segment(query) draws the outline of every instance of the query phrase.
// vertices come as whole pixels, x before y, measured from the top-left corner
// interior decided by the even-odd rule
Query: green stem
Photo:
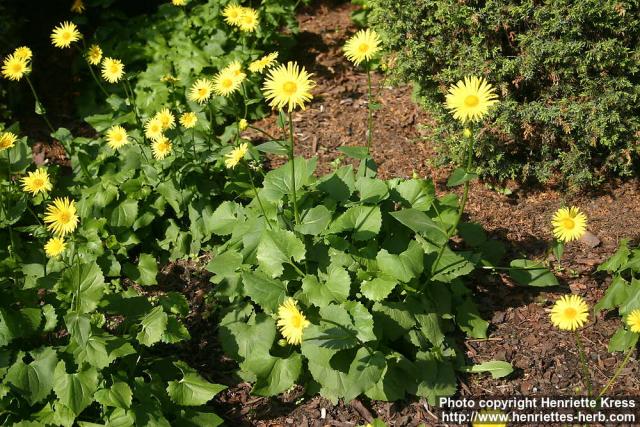
[[[255,130],[261,133],[271,140],[273,141],[277,141],[279,140],[267,132],[261,129],[251,125],[248,125],[248,128]]]
[[[246,164],[245,165],[245,166],[249,175],[250,181],[253,191],[263,215],[265,218],[270,229],[273,229],[272,225],[267,215],[258,192],[257,191],[252,175],[250,167]]]
[[[617,369],[614,374],[614,375],[609,381],[599,394],[598,398],[602,397],[608,389],[612,386],[619,375],[622,371],[625,366],[628,362],[634,349],[635,349],[635,345],[633,345],[627,352],[625,358],[621,364]]]
[[[12,189],[13,185],[11,178],[11,162],[10,158],[9,149],[5,149],[7,161],[7,166],[9,190],[7,196],[6,200],[8,205],[6,211],[7,217],[8,215],[10,206],[10,196],[12,193]],[[12,225],[8,223],[8,229],[10,238],[9,255],[12,260],[15,260],[15,243],[13,233]],[[15,276],[15,272],[12,268],[12,277],[14,285],[17,285],[17,280]]]
[[[289,120],[289,136],[290,140],[289,151],[289,158],[291,162],[291,172],[292,190],[293,196],[294,218],[296,225],[300,223],[297,202],[295,175],[294,147],[294,135],[293,116],[290,110],[288,114]]]
[[[592,389],[591,380],[586,359],[586,357],[582,343],[582,342],[577,331],[574,331],[574,335],[576,340],[576,344],[578,349],[580,360],[582,367],[584,379],[587,384],[587,389],[588,397],[592,397]]]
[[[367,150],[369,158],[372,158],[371,151],[373,128],[373,116],[372,93],[371,68],[369,63],[367,62],[366,66],[367,70],[368,97],[368,110],[367,129],[367,133],[366,137],[367,141]],[[366,178],[367,171],[366,162],[369,159],[365,159],[365,166],[363,169],[363,174]]]
[[[89,69],[91,75],[98,86],[105,96],[108,98],[110,95],[106,90],[96,75],[92,67],[92,66],[87,59],[87,57],[86,53],[88,52],[84,38],[82,40],[82,49],[79,49],[85,60],[84,62],[86,63]]]
[[[191,140],[192,149],[194,157],[194,163],[197,159],[197,155],[195,143],[195,126],[192,130],[191,135],[192,133],[192,142]]]
[[[34,97],[35,102],[38,108],[38,111],[42,112],[40,113],[36,113],[41,115],[45,121],[51,132],[52,133],[56,132],[55,131],[47,116],[46,111],[38,96],[34,87],[30,79],[29,79],[28,75],[25,75],[26,80],[31,90]]]

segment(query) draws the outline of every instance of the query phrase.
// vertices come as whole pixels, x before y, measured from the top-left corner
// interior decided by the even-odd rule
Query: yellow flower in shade
[[[290,344],[296,345],[302,343],[303,330],[310,325],[310,323],[298,308],[294,299],[288,298],[278,309],[278,318],[277,325],[280,329],[281,333],[286,340]]]
[[[475,420],[472,420],[472,427],[507,427],[508,415],[501,411],[496,409],[485,409],[476,413]]]
[[[552,219],[553,233],[556,238],[561,241],[566,242],[579,239],[583,236],[586,231],[587,219],[586,215],[580,211],[578,207],[572,207],[570,208],[561,208],[557,210]]]
[[[640,309],[635,309],[627,316],[626,321],[626,322],[629,327],[631,332],[636,333],[640,333]]]
[[[233,169],[244,157],[248,150],[248,143],[244,143],[235,148],[231,152],[226,154],[225,165],[228,168]]]
[[[16,56],[15,53],[9,55],[3,59],[2,73],[3,77],[8,79],[17,81],[21,79],[26,74],[30,73],[29,61],[28,59],[20,56]]]
[[[213,88],[214,92],[218,95],[225,96],[225,97],[236,91],[240,86],[245,75],[241,72],[242,78],[239,78],[234,70],[227,67],[219,72],[214,78],[213,83]]]
[[[66,21],[54,28],[54,29],[51,35],[52,44],[56,47],[61,48],[65,48],[70,47],[71,43],[79,40],[82,36],[80,32],[78,31],[77,26],[73,23]]]
[[[246,74],[242,71],[242,64],[238,61],[237,60],[232,62],[223,69],[221,71],[225,73],[228,73],[232,75],[236,78],[241,80],[241,81],[245,79],[246,78]]]
[[[85,6],[83,0],[74,0],[73,5],[72,3],[71,11],[79,14],[83,13],[85,9]]]
[[[379,35],[374,31],[367,29],[358,32],[351,38],[347,41],[344,47],[345,56],[357,66],[364,61],[368,62],[379,52],[381,41]]]
[[[175,117],[168,108],[165,107],[155,114],[154,118],[159,119],[162,125],[163,130],[170,129],[175,127]]]
[[[498,102],[495,90],[484,78],[474,77],[465,77],[464,81],[460,81],[455,85],[450,87],[446,99],[446,107],[453,112],[454,118],[462,122],[473,121],[477,121],[487,114],[489,107]]]
[[[108,57],[105,57],[102,62],[102,69],[101,73],[103,78],[110,83],[116,83],[121,80],[124,75],[124,67],[123,63],[119,60]]]
[[[45,253],[47,257],[53,258],[58,256],[62,254],[66,248],[66,244],[63,238],[59,237],[54,237],[49,239],[44,246]]]
[[[115,125],[110,128],[106,133],[106,138],[108,146],[114,150],[116,150],[126,145],[130,142],[126,131],[123,127],[119,125]]]
[[[209,100],[214,89],[213,84],[209,79],[205,78],[201,78],[196,81],[191,87],[188,96],[189,100],[203,104]]]
[[[278,52],[274,52],[266,55],[259,59],[252,62],[249,66],[249,71],[256,73],[257,72],[261,73],[267,68],[275,64],[278,56]]]
[[[173,0],[171,1],[174,6],[185,6],[186,4],[186,0]]]
[[[225,20],[229,25],[233,25],[238,26],[240,23],[240,18],[244,10],[244,8],[235,3],[231,3],[225,7],[222,14],[225,18]]]
[[[314,81],[310,79],[311,75],[304,68],[300,68],[296,62],[289,62],[285,65],[283,64],[271,69],[263,86],[263,89],[266,99],[270,101],[270,106],[275,109],[282,109],[286,106],[288,111],[292,111],[298,106],[305,109],[305,102],[309,102],[313,97],[310,91],[315,85]]]
[[[78,217],[76,214],[76,206],[74,201],[67,198],[55,198],[52,203],[48,205],[45,214],[44,221],[47,225],[47,229],[51,231],[59,237],[63,237],[67,234],[72,233],[76,228],[78,224]]]
[[[14,133],[10,132],[3,132],[0,136],[0,151],[11,148],[14,146],[18,138]]]
[[[241,14],[238,20],[238,25],[241,30],[247,32],[252,32],[256,30],[258,26],[259,22],[259,12],[252,8],[244,7]]]
[[[44,169],[38,169],[33,172],[29,172],[27,176],[21,179],[23,191],[31,193],[35,197],[39,192],[44,193],[52,190],[52,184],[49,177],[48,172]]]
[[[238,123],[239,130],[242,131],[246,130],[248,126],[248,121],[245,119],[241,119]]]
[[[156,140],[163,136],[163,129],[162,122],[159,117],[154,117],[146,122],[145,127],[145,137],[151,140]]]
[[[89,47],[89,48],[87,52],[87,58],[88,62],[92,65],[96,65],[100,64],[101,60],[102,60],[103,52],[99,45],[94,44]]]
[[[179,120],[181,125],[185,128],[193,128],[196,124],[198,120],[197,115],[193,112],[186,112],[181,115]]]
[[[153,155],[156,160],[162,160],[170,154],[172,150],[172,145],[169,139],[165,136],[161,136],[160,138],[152,142],[151,146]]]
[[[588,319],[588,307],[585,301],[579,295],[566,295],[557,300],[551,311],[550,318],[553,325],[559,329],[573,331],[583,326]]]
[[[26,60],[30,60],[31,59],[33,55],[32,51],[29,47],[25,46],[22,46],[15,49],[13,54],[17,57],[22,58]]]

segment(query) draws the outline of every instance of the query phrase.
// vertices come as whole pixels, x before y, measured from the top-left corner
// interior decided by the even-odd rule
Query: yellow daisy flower
[[[172,145],[169,139],[165,136],[161,136],[160,138],[152,142],[151,146],[153,155],[156,160],[162,160],[170,154],[172,150]]]
[[[3,77],[8,79],[17,81],[21,79],[26,74],[30,73],[29,61],[28,59],[20,56],[16,56],[15,53],[9,55],[3,59],[2,73]]]
[[[63,238],[59,237],[54,237],[49,239],[44,246],[45,253],[47,257],[53,258],[58,256],[62,254],[66,248],[66,244]]]
[[[181,115],[179,120],[181,125],[185,128],[193,128],[196,124],[198,120],[197,115],[193,112],[186,112]]]
[[[246,74],[242,71],[242,64],[237,60],[232,62],[224,68],[221,71],[225,73],[228,73],[241,80],[245,80],[243,79],[246,78]]]
[[[51,231],[59,237],[63,237],[67,234],[73,232],[76,228],[78,224],[78,217],[76,214],[76,206],[74,201],[66,198],[55,198],[52,203],[48,205],[45,214],[44,221],[47,225],[47,229]]]
[[[185,6],[186,4],[186,0],[171,0],[172,4],[175,6]]]
[[[241,30],[247,32],[253,32],[257,29],[259,22],[259,12],[252,8],[244,7],[241,14],[238,20],[238,25]]]
[[[163,136],[163,128],[161,119],[157,117],[154,117],[147,121],[144,127],[145,131],[145,137],[153,141],[158,139]]]
[[[201,78],[196,81],[191,87],[188,96],[189,100],[203,104],[209,100],[214,89],[213,84],[209,79],[205,78]]]
[[[100,64],[101,60],[102,60],[103,52],[99,45],[94,44],[89,47],[89,48],[87,52],[87,58],[88,62],[92,65],[96,65]]]
[[[242,119],[238,122],[238,126],[241,132],[247,129],[248,125],[248,121],[246,119]]]
[[[244,8],[235,3],[231,3],[226,6],[222,14],[225,18],[225,22],[230,25],[234,25],[236,26],[240,25],[240,18],[243,12]]]
[[[214,92],[218,95],[225,96],[225,97],[236,91],[240,86],[245,75],[241,72],[242,78],[240,78],[236,75],[236,71],[227,67],[219,72],[214,78],[213,83],[213,88]]]
[[[29,60],[31,59],[33,55],[32,51],[29,47],[25,46],[21,46],[21,47],[16,48],[13,53],[15,57],[26,59],[24,60]]]
[[[249,71],[256,73],[256,72],[261,73],[267,68],[275,64],[276,60],[278,56],[278,52],[274,52],[266,55],[259,59],[252,62],[249,66]]]
[[[248,143],[244,143],[235,148],[231,152],[226,154],[225,165],[228,168],[233,169],[244,157],[248,150]]]
[[[289,62],[285,65],[283,64],[271,69],[263,86],[263,89],[266,99],[270,101],[270,106],[275,109],[282,109],[287,105],[288,111],[292,111],[298,106],[305,110],[305,102],[309,102],[313,97],[310,91],[315,85],[314,81],[310,79],[311,75],[306,71],[304,67],[300,68],[296,62]]]
[[[126,145],[130,142],[126,130],[122,126],[118,125],[113,125],[106,133],[107,145],[114,150],[116,150]]]
[[[74,0],[73,5],[72,3],[71,11],[79,14],[83,13],[85,9],[85,6],[83,0]]]
[[[344,47],[345,56],[357,66],[364,61],[368,62],[379,52],[381,41],[379,35],[374,31],[368,29],[364,30],[361,30],[347,41]]]
[[[155,114],[154,118],[159,119],[162,125],[163,130],[170,129],[175,127],[175,117],[168,108],[165,107]]]
[[[561,208],[557,210],[552,219],[553,233],[558,240],[566,242],[579,239],[583,236],[586,231],[587,219],[586,215],[580,211],[578,207],[573,207],[569,208]]]
[[[10,132],[3,132],[0,136],[0,151],[14,147],[16,141],[17,141],[18,137],[14,133]]]
[[[303,333],[304,329],[310,325],[310,323],[301,311],[297,308],[296,301],[289,297],[278,309],[278,318],[277,325],[280,329],[281,333],[286,340],[290,344],[296,345],[302,343]]]
[[[446,99],[446,107],[453,112],[454,118],[462,122],[473,121],[478,121],[487,114],[489,107],[498,102],[495,90],[484,78],[474,77],[465,77],[464,81],[460,81],[455,85],[450,87]]]
[[[627,317],[626,322],[629,327],[631,332],[636,333],[640,333],[640,309],[634,309]]]
[[[110,83],[116,83],[121,80],[124,75],[124,66],[121,60],[105,57],[102,62],[102,69],[101,73],[103,78]]]
[[[588,307],[585,301],[579,295],[566,295],[557,300],[551,311],[550,318],[553,325],[562,330],[568,330],[573,331],[583,326],[588,319]]]
[[[70,47],[71,43],[79,40],[82,36],[80,32],[78,31],[77,26],[73,23],[66,21],[54,28],[54,29],[51,35],[52,44],[56,47],[61,48],[65,48]]]
[[[44,193],[52,190],[52,184],[49,177],[48,172],[44,169],[40,168],[33,172],[28,172],[28,176],[21,178],[23,191],[31,193],[35,197],[39,192]]]

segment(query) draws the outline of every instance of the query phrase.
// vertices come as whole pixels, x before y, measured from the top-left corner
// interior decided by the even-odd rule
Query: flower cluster
[[[253,8],[247,7],[243,7],[235,3],[228,4],[223,11],[223,16],[225,17],[225,21],[230,25],[238,27],[241,31],[248,32],[255,32],[259,25],[259,12]]]

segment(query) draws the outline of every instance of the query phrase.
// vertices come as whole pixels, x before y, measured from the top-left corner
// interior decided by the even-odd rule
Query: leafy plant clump
[[[530,1],[506,4],[501,1],[472,2],[389,0],[370,0],[372,11],[369,22],[382,34],[387,50],[394,53],[389,61],[393,74],[401,79],[416,82],[418,101],[439,118],[438,133],[444,136],[441,147],[444,157],[460,161],[464,154],[464,143],[453,130],[442,106],[447,86],[459,78],[460,73],[484,75],[490,80],[500,82],[499,93],[502,100],[496,111],[496,120],[483,129],[483,143],[475,148],[482,175],[501,181],[511,179],[545,182],[555,180],[574,188],[599,184],[609,176],[628,176],[638,170],[640,121],[637,99],[640,93],[639,61],[635,48],[640,40],[639,9],[637,3],[591,0],[578,2],[564,1],[540,4]]]

